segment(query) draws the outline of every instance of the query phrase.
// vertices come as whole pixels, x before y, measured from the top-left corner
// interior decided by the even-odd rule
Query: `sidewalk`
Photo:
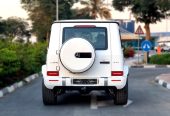
[[[35,74],[34,74],[30,76],[29,76],[22,80],[13,84],[2,89],[0,89],[0,98],[1,98],[6,95],[13,92],[14,91],[19,88],[31,82],[37,78],[41,76],[41,74],[37,73]]]
[[[162,74],[156,77],[155,81],[160,85],[168,89],[170,89],[170,73],[166,74]]]
[[[132,58],[125,58],[125,65],[128,65],[129,67],[134,66],[138,64],[138,57],[136,56]],[[139,62],[142,62],[143,58],[142,60],[142,57],[139,57]]]
[[[146,64],[142,64],[144,56],[144,52],[140,50],[139,53],[139,54],[136,52],[136,53],[133,58],[125,58],[125,65],[132,66],[140,66],[138,65],[143,66]],[[149,54],[149,56],[151,56],[155,54],[156,54],[155,50],[151,50]],[[138,59],[138,55],[139,55],[139,61]],[[138,64],[138,62],[139,62],[139,63]]]
[[[125,61],[125,65],[127,65],[132,68],[170,68],[170,65],[152,65],[138,64],[138,57],[136,56],[133,58],[126,58]],[[168,74],[162,74],[156,77],[155,80],[158,84],[168,89],[170,89],[170,73]],[[141,56],[139,59],[139,62],[143,62],[141,61],[143,60]]]
[[[125,65],[129,66],[131,68],[170,68],[170,65],[161,65],[149,64],[145,64],[141,63],[143,62],[143,56],[139,56],[139,61],[138,62],[138,57],[136,56],[132,57],[134,58],[125,58]]]

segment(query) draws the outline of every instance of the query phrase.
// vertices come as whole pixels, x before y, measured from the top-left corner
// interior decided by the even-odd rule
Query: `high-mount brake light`
[[[120,82],[122,80],[110,80],[113,82]]]
[[[76,25],[73,27],[82,28],[88,28],[97,27],[94,25]]]
[[[47,71],[47,76],[59,76],[59,71]]]
[[[111,76],[123,76],[123,71],[111,71]]]
[[[49,80],[49,82],[58,82],[60,80]]]

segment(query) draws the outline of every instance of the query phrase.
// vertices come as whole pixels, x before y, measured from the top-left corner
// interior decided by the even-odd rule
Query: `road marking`
[[[132,104],[134,102],[132,100],[128,100],[127,104],[122,106],[125,107],[125,108]]]
[[[163,85],[161,84],[163,84],[163,80],[159,80],[159,84]]]
[[[97,91],[93,91],[91,94],[91,103],[90,107],[91,109],[95,109],[95,110],[99,108],[97,107],[105,107],[114,105],[114,101],[112,98],[111,100],[97,101],[97,96],[103,95],[102,94],[102,93]],[[133,102],[132,100],[128,99],[128,101],[126,105],[123,105],[124,109],[125,108],[131,105]]]
[[[26,78],[25,81],[29,83],[31,81],[30,78]]]
[[[0,98],[3,97],[3,93],[4,92],[0,91]]]
[[[98,109],[97,98],[96,92],[92,92],[91,97],[91,107],[90,105],[91,109]]]
[[[33,74],[31,77],[31,80],[34,80],[36,78]]]
[[[168,83],[167,88],[170,89],[170,84],[169,85]]]
[[[114,105],[114,100],[104,100],[106,101],[102,101],[98,102],[98,106],[101,107],[111,106]],[[133,102],[132,100],[128,100],[128,103],[125,105],[122,106],[125,107],[125,108],[131,105]]]
[[[147,65],[145,66],[143,67],[145,68],[155,68],[155,65]]]
[[[8,92],[10,93],[14,91],[15,90],[14,86],[10,86],[12,87],[7,87]]]
[[[99,101],[98,104],[99,107],[103,107],[110,106],[114,104],[114,101],[112,100],[107,100],[105,101]]]
[[[18,87],[22,87],[23,86],[23,82],[21,81],[22,82],[18,82]]]

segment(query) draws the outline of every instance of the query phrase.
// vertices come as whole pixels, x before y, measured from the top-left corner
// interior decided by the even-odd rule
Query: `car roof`
[[[80,23],[115,23],[119,24],[120,23],[114,20],[99,20],[85,19],[76,19],[74,20],[62,20],[54,21],[54,23],[77,23],[75,22]]]

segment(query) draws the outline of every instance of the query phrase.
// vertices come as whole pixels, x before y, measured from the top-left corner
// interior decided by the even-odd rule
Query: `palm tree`
[[[111,10],[105,5],[104,4],[102,0],[81,0],[78,2],[74,4],[78,4],[75,6],[73,5],[72,9],[75,13],[76,18],[83,17],[88,17],[94,19],[100,18],[101,19],[111,19],[111,12],[110,12]],[[77,6],[79,7],[76,7]]]

